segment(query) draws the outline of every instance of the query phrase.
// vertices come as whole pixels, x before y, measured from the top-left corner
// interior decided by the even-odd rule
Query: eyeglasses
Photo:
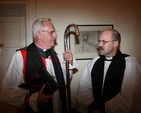
[[[42,30],[38,32],[47,32],[51,35],[52,35],[57,33],[57,31],[50,31]]]
[[[98,45],[101,41],[103,45],[104,45],[109,42],[113,42],[117,40],[106,41],[104,40],[98,40],[97,43],[98,41]]]

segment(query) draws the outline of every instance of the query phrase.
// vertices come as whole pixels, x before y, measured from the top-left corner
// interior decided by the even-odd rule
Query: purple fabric
[[[29,81],[23,84],[22,84],[18,86],[25,89],[29,89],[30,94],[32,94],[39,91],[43,84],[45,84],[46,85],[43,91],[44,94],[48,95],[52,95],[54,91],[51,87],[49,83],[37,73],[29,80]]]

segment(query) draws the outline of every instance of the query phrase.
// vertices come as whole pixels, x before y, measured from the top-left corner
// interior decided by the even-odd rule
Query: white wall
[[[36,0],[36,17],[49,17],[52,19],[55,26],[58,34],[58,38],[57,41],[58,45],[54,49],[61,55],[64,51],[64,40],[63,42],[65,28],[66,28],[68,24],[73,23],[81,25],[94,24],[114,24],[114,28],[120,32],[122,37],[121,50],[122,52],[127,53],[136,57],[141,61],[141,49],[140,51],[141,45],[141,36],[140,38],[141,31],[140,27],[141,25],[141,21],[140,23],[141,17],[141,9],[140,11],[141,1],[139,0],[89,0]],[[79,60],[78,63],[79,64],[78,71],[74,76],[71,84],[72,100],[72,107],[76,107],[76,94],[79,80],[84,69],[84,68],[89,61],[90,60]]]

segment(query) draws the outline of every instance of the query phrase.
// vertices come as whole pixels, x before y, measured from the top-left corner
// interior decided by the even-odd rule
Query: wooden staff
[[[71,111],[71,94],[70,85],[70,81],[69,66],[69,61],[66,61],[66,74],[67,88],[67,97],[68,109],[68,113],[72,112]],[[65,51],[68,50],[68,46],[67,41],[68,36],[71,34],[70,31],[70,27],[74,27],[75,28],[75,32],[72,33],[76,36],[75,37],[76,39],[78,35],[79,37],[79,30],[77,25],[73,24],[69,24],[66,28],[64,34],[64,47]],[[76,42],[78,43],[78,39]]]

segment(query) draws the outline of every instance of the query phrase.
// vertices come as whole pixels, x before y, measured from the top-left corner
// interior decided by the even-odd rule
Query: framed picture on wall
[[[72,35],[70,35],[70,44],[71,52],[72,50],[74,56],[76,59],[77,60],[90,60],[94,57],[98,55],[97,52],[97,41],[99,38],[100,33],[104,30],[109,28],[113,29],[114,27],[114,25],[112,24],[101,24],[97,25],[77,25],[79,29],[80,35],[78,37],[78,42],[80,43],[76,44],[74,43],[75,41],[75,37],[74,39]]]

